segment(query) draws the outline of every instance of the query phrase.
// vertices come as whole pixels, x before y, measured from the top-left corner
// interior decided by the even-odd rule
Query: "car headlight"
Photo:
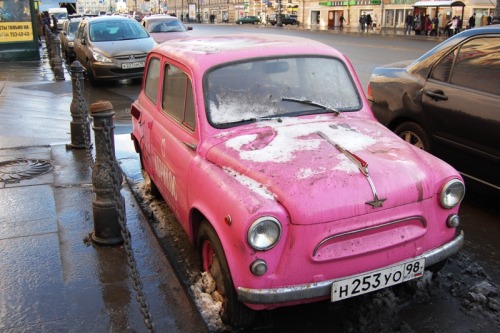
[[[278,220],[272,217],[262,217],[253,222],[248,231],[247,239],[250,246],[254,249],[259,251],[263,251],[268,250],[272,248],[276,245],[280,238],[281,234],[281,226]]]
[[[110,63],[112,62],[112,60],[97,52],[93,51],[93,56],[95,60],[99,62]]]
[[[440,195],[440,203],[443,208],[450,209],[454,207],[461,202],[465,194],[465,187],[463,182],[457,179],[452,179],[445,184],[441,190]]]

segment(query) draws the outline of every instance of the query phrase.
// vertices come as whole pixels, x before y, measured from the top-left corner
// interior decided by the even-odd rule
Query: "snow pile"
[[[211,275],[207,272],[203,272],[196,282],[190,287],[194,295],[197,307],[208,326],[209,330],[212,332],[222,332],[228,330],[222,321],[220,313],[221,314],[223,302],[223,298],[216,289],[216,285]]]
[[[468,291],[468,296],[467,301],[490,309],[491,310],[498,312],[500,311],[500,302],[496,299],[494,297],[498,296],[498,292],[497,288],[493,286],[493,285],[486,281],[483,281],[478,283],[471,287],[469,293]]]

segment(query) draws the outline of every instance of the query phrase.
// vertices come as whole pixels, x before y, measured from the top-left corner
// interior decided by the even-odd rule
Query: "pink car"
[[[228,324],[238,327],[250,324],[256,311],[327,299],[338,301],[420,277],[427,268],[438,267],[445,259],[459,250],[464,242],[463,233],[457,232],[459,204],[466,192],[461,177],[452,167],[424,151],[409,145],[376,121],[369,107],[352,66],[341,53],[325,44],[302,38],[262,34],[187,38],[158,46],[148,55],[141,94],[131,107],[133,127],[132,139],[140,156],[146,181],[154,194],[161,194],[189,236],[198,252],[202,270],[213,276],[224,299],[222,318]]]

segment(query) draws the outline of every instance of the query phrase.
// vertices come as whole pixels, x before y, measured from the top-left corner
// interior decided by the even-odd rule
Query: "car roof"
[[[161,44],[154,48],[150,54],[158,53],[167,56],[199,70],[204,70],[211,67],[228,62],[242,60],[242,59],[288,55],[319,55],[332,56],[345,59],[343,55],[334,48],[320,42],[305,38],[300,37],[268,34],[240,34],[236,35],[203,36],[195,37],[190,37],[172,40],[167,43]]]
[[[154,15],[146,16],[142,19],[143,21],[158,20],[173,19],[177,19],[177,17],[166,14],[156,14]]]
[[[89,22],[112,21],[133,21],[138,22],[132,18],[130,18],[118,15],[109,16],[107,15],[101,15],[103,16],[92,17],[88,17],[87,20]]]

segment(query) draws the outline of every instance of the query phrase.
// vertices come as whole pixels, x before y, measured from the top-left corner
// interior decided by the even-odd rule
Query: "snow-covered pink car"
[[[327,299],[338,301],[420,277],[427,268],[438,265],[461,248],[464,238],[457,228],[459,224],[458,209],[465,192],[462,178],[452,167],[424,151],[409,145],[376,121],[368,105],[352,65],[340,52],[324,44],[307,39],[278,35],[257,34],[186,38],[171,41],[152,50],[147,59],[142,91],[131,107],[134,143],[141,160],[145,178],[153,193],[161,194],[189,236],[198,252],[202,270],[212,274],[224,299],[222,319],[233,326],[245,326],[252,321],[255,311]]]

